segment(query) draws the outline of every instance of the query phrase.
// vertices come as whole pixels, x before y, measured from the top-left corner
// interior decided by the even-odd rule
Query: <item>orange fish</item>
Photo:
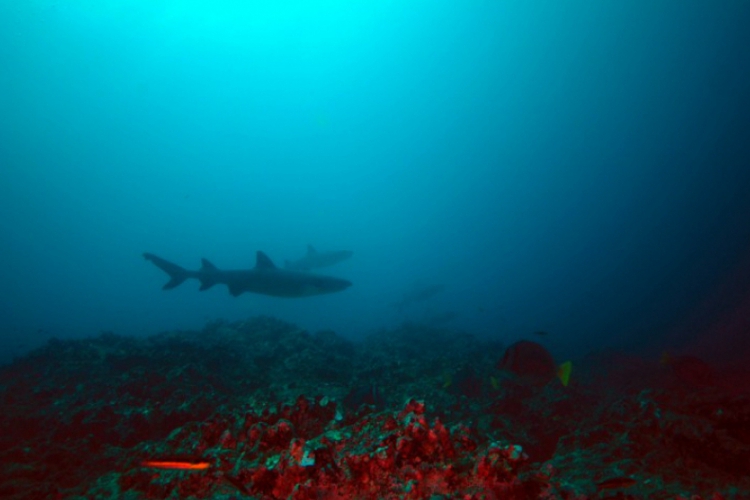
[[[637,482],[633,479],[629,477],[622,476],[608,479],[597,484],[598,491],[607,490],[611,490],[615,489],[628,488],[634,486]]]
[[[211,465],[210,461],[198,460],[164,459],[166,460],[153,460],[141,461],[141,466],[161,469],[184,470],[207,470]]]

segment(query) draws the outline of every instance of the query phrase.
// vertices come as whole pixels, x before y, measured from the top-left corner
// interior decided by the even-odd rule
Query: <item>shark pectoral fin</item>
[[[276,267],[268,256],[262,251],[258,251],[256,259],[256,269],[276,269]]]
[[[240,287],[234,284],[229,284],[228,286],[230,294],[235,297],[239,296],[243,291]]]
[[[204,291],[214,286],[217,282],[213,279],[201,278],[200,281],[201,281],[201,285],[199,289],[200,291]]]
[[[186,277],[173,277],[171,280],[164,285],[162,287],[163,290],[167,290],[175,288],[181,284],[185,281]]]

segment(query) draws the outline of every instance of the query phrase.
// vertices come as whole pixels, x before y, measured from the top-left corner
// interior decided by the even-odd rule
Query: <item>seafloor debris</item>
[[[412,325],[374,335],[359,344],[349,343],[330,331],[311,334],[276,319],[258,318],[239,323],[212,322],[201,332],[169,332],[143,339],[106,334],[86,340],[55,341],[0,369],[0,498],[9,499],[383,499],[750,499],[750,386],[747,374],[711,366],[711,378],[684,377],[684,366],[609,353],[578,360],[568,388],[559,383],[525,384],[503,376],[497,367],[505,348],[460,333]]]

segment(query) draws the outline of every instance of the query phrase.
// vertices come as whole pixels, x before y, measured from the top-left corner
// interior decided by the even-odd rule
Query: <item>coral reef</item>
[[[610,352],[578,361],[569,387],[553,381],[541,386],[524,384],[497,371],[504,347],[459,332],[416,325],[380,332],[354,344],[329,331],[311,334],[274,318],[260,317],[237,323],[211,322],[201,331],[176,331],[143,338],[124,337],[108,333],[86,340],[56,340],[0,369],[0,497],[10,499],[142,499],[512,499],[750,499],[750,383],[746,373],[706,367],[685,357],[679,366]]]

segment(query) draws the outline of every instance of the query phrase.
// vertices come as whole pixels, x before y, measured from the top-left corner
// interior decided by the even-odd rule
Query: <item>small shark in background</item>
[[[196,271],[188,270],[150,253],[143,253],[144,257],[170,276],[170,280],[162,288],[166,290],[177,287],[187,279],[194,278],[201,282],[200,290],[204,291],[217,284],[226,284],[230,293],[235,297],[247,292],[279,297],[295,298],[339,292],[349,287],[352,283],[343,279],[303,272],[286,270],[276,267],[265,253],[258,251],[256,265],[252,270],[220,270],[206,259],[202,259],[202,267]]]
[[[405,308],[419,302],[423,302],[432,298],[443,291],[445,289],[444,285],[438,284],[434,284],[432,285],[422,286],[404,294],[401,300],[391,305],[396,307],[399,312],[403,312]]]
[[[338,251],[324,251],[320,252],[315,249],[312,245],[308,245],[307,250],[307,254],[303,257],[294,261],[285,260],[285,269],[292,271],[309,271],[313,269],[322,268],[332,266],[348,259],[352,257],[353,252],[348,250]]]

